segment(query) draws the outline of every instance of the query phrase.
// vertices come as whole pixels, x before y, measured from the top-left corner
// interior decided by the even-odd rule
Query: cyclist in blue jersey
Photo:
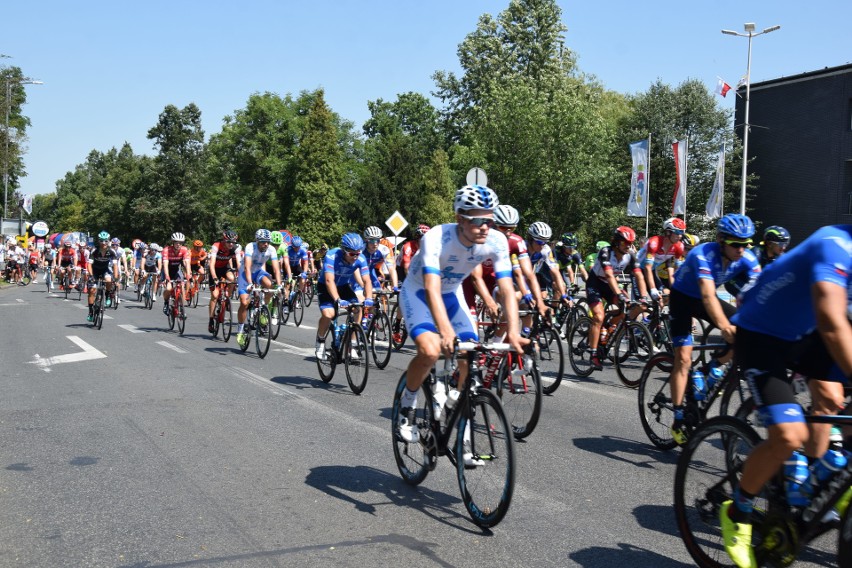
[[[489,230],[495,225],[494,212],[499,203],[496,194],[489,188],[481,186],[464,186],[456,192],[454,203],[456,222],[434,227],[422,237],[418,254],[414,256],[400,294],[400,299],[406,323],[418,351],[407,367],[407,384],[401,398],[401,411],[398,425],[400,436],[407,442],[419,441],[419,433],[414,420],[418,391],[442,352],[451,357],[457,336],[463,341],[476,341],[478,337],[476,324],[463,298],[462,281],[483,261],[492,259],[500,296],[508,326],[506,341],[518,352],[522,351],[522,339],[519,333],[518,308],[515,298],[507,238],[501,232]],[[459,359],[459,391],[467,373],[467,366]],[[468,451],[462,455],[467,465],[477,465]]]
[[[346,308],[353,302],[362,301],[365,308],[372,307],[372,284],[366,257],[362,253],[366,244],[358,233],[345,233],[341,239],[341,246],[328,251],[323,262],[323,276],[317,284],[317,294],[321,315],[317,328],[315,351],[316,359],[322,359],[325,355],[325,339],[331,322],[339,308]],[[356,321],[360,321],[361,309],[356,312]],[[358,351],[352,348],[352,356],[357,357]],[[357,292],[361,287],[364,292]]]
[[[724,503],[719,513],[726,550],[738,567],[757,566],[751,544],[752,529],[750,519],[756,496],[792,453],[803,445],[810,461],[814,461],[828,450],[830,425],[813,425],[810,432],[794,394],[787,368],[820,380],[810,380],[814,414],[837,414],[844,406],[844,384],[849,385],[852,374],[852,327],[849,320],[852,291],[852,225],[822,227],[793,250],[772,263],[754,284],[743,293],[740,310],[732,320],[737,325],[736,358],[748,381],[762,420],[768,431],[768,439],[754,449],[745,462],[739,484],[731,500]],[[848,491],[835,506],[841,516],[848,506],[852,491]]]
[[[712,322],[721,332],[724,340],[729,343],[734,342],[735,326],[729,321],[737,309],[733,305],[719,300],[716,288],[742,275],[747,275],[752,282],[760,272],[760,266],[756,258],[747,248],[755,231],[753,223],[748,216],[737,214],[727,214],[718,221],[716,241],[698,245],[690,251],[680,269],[676,272],[669,299],[671,321],[670,327],[675,354],[673,369],[670,376],[671,397],[674,408],[674,421],[670,429],[674,439],[680,445],[685,444],[688,434],[684,427],[684,414],[683,401],[688,380],[687,376],[692,362],[692,319],[697,318]]]
[[[763,239],[756,248],[755,246],[752,250],[761,266],[763,270],[770,264],[784,253],[789,245],[791,238],[790,234],[785,228],[778,226],[769,226],[764,232]],[[738,296],[748,282],[749,279],[741,276],[725,284],[725,290],[733,296]]]
[[[381,281],[386,279],[390,280],[391,285],[394,290],[398,289],[397,275],[395,268],[393,251],[387,246],[381,242],[383,236],[380,228],[376,226],[370,226],[364,232],[364,238],[366,245],[365,253],[370,271],[370,277],[374,288],[377,289],[381,287]]]
[[[271,278],[274,274],[275,284],[281,286],[281,274],[276,250],[271,245],[271,232],[266,229],[258,229],[255,234],[255,241],[248,244],[245,249],[245,253],[239,268],[238,277],[238,291],[240,303],[238,310],[238,318],[237,341],[240,346],[245,346],[247,339],[244,328],[250,301],[249,294],[255,286],[261,285],[265,290],[273,287]],[[268,305],[272,298],[271,293],[266,293],[264,300]],[[271,261],[272,273],[265,271],[267,261]],[[261,325],[266,325],[266,321],[260,321]]]

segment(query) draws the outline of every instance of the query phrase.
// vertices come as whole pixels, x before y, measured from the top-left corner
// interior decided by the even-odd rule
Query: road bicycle
[[[197,273],[193,273],[188,283],[187,296],[187,305],[193,308],[197,308],[199,301],[200,292],[199,279],[199,274]]]
[[[552,325],[562,339],[566,339],[570,330],[576,321],[581,317],[589,317],[591,312],[585,299],[577,296],[580,287],[574,284],[568,292],[570,298],[571,306],[566,306],[564,302],[560,300],[546,300],[546,304],[552,309],[553,318]]]
[[[496,394],[482,385],[483,370],[479,363],[482,354],[492,351],[510,351],[511,345],[499,343],[457,342],[453,357],[444,360],[443,369],[438,371],[438,363],[420,389],[417,406],[408,417],[418,429],[418,440],[410,443],[403,440],[398,427],[403,393],[406,389],[407,375],[403,373],[395,390],[391,415],[393,450],[398,469],[404,481],[411,485],[419,485],[437,465],[439,456],[447,456],[455,468],[462,499],[469,516],[476,525],[485,528],[496,526],[504,517],[510,506],[514,490],[516,470],[514,448],[514,435],[501,403]],[[447,393],[455,361],[460,352],[465,352],[470,371],[457,400],[451,408],[435,404],[435,393]]]
[[[407,328],[403,317],[401,317],[401,305],[399,302],[399,297],[391,309],[389,318],[391,322],[392,336],[392,346],[393,350],[398,351],[402,348],[408,336]]]
[[[369,362],[368,345],[365,333],[359,322],[355,317],[355,310],[360,307],[360,303],[351,303],[345,308],[346,316],[344,323],[338,323],[339,315],[339,310],[336,311],[324,341],[323,356],[317,359],[317,365],[321,379],[326,383],[330,382],[334,375],[337,365],[343,364],[348,383],[353,393],[360,394],[366,386],[369,370]]]
[[[247,351],[253,334],[255,341],[255,347],[258,357],[262,359],[267,355],[272,341],[271,330],[271,313],[265,301],[265,294],[277,293],[277,289],[266,289],[254,287],[248,292],[251,296],[243,329],[245,336],[245,341],[238,344],[242,352]]]
[[[277,296],[280,296],[277,305],[284,309],[278,309],[276,314],[279,321],[279,325],[285,325],[292,314],[294,323],[298,328],[303,320],[305,301],[304,294],[300,290],[296,280],[291,279],[288,284]],[[285,293],[287,297],[286,301],[283,301]],[[277,330],[275,335],[277,336]]]
[[[105,282],[102,276],[95,282],[89,282],[89,287],[94,286],[96,290],[94,301],[92,307],[92,326],[99,330],[101,329],[104,317],[106,292],[105,289]]]
[[[317,292],[317,279],[314,275],[308,279],[308,281],[304,293],[304,304],[307,308],[312,304],[313,300],[316,296]]]
[[[176,322],[180,336],[184,334],[186,318],[184,305],[183,280],[172,280],[172,296],[167,315],[169,330],[173,330]]]
[[[379,369],[383,369],[388,365],[393,348],[393,342],[391,322],[386,309],[389,297],[395,296],[397,292],[382,290],[374,291],[375,302],[365,331],[375,365]]]
[[[54,281],[53,270],[51,266],[45,265],[43,268],[43,275],[47,293],[49,294],[53,292],[54,286]]]
[[[65,269],[61,269],[62,273],[60,280],[60,286],[64,293],[66,301],[73,287],[73,281],[71,271]]]
[[[137,296],[139,300],[144,301],[144,304],[147,309],[152,309],[155,297],[154,294],[154,279],[158,276],[154,273],[147,273],[145,276],[144,282],[137,292]]]
[[[598,353],[601,361],[608,359],[614,362],[618,377],[625,386],[636,388],[639,384],[643,367],[656,350],[650,332],[642,322],[631,320],[625,315],[623,307],[611,305],[607,307],[598,342]],[[573,370],[578,377],[590,376],[594,369],[591,358],[594,354],[589,348],[589,335],[592,324],[592,317],[584,316],[576,320],[568,335],[568,345],[569,361]],[[638,302],[628,301],[628,310],[641,304]],[[617,324],[613,324],[612,319],[624,315]]]
[[[684,402],[684,427],[688,437],[692,435],[692,431],[707,419],[708,412],[716,400],[720,399],[719,414],[732,416],[737,413],[748,397],[747,388],[738,367],[731,363],[722,379],[712,382],[708,366],[699,359],[694,359],[688,374]],[[663,450],[673,449],[677,444],[671,434],[670,427],[674,420],[674,408],[671,397],[669,381],[674,362],[674,356],[667,352],[659,352],[649,359],[642,372],[638,390],[638,401],[640,418],[645,432],[654,445]],[[693,345],[693,350],[708,353],[712,353],[712,357],[719,357],[730,348],[727,344]],[[696,393],[693,382],[693,374],[695,370],[701,370],[707,382],[706,391],[702,390],[700,399],[696,398]]]
[[[217,337],[220,331],[221,331],[223,341],[228,342],[232,334],[232,322],[231,301],[228,295],[228,287],[230,283],[225,278],[220,278],[217,282],[216,286],[218,293],[213,312],[214,325],[213,338]]]
[[[750,453],[762,440],[759,434],[745,422],[730,416],[719,416],[706,421],[693,432],[678,461],[675,473],[675,514],[678,528],[689,553],[701,568],[714,568],[732,565],[725,551],[719,520],[719,511],[723,503],[732,499],[733,492],[741,476],[743,464]],[[848,507],[838,522],[830,517],[836,503],[852,486],[852,459],[844,468],[820,485],[805,507],[793,507],[787,501],[783,466],[757,496],[753,513],[752,543],[758,566],[788,566],[798,558],[812,557],[825,564],[835,554],[839,568],[852,568],[852,506]],[[852,427],[852,410],[848,405],[841,416],[804,416],[807,422]],[[835,551],[829,537],[816,539],[839,527]]]

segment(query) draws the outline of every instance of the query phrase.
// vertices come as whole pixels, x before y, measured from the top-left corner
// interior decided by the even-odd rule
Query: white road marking
[[[76,336],[68,336],[66,337],[84,351],[68,354],[45,358],[41,358],[38,354],[35,354],[35,360],[28,362],[38,366],[47,372],[51,372],[49,367],[58,364],[84,361],[95,359],[106,358],[106,355]]]
[[[293,392],[282,386],[272,382],[268,379],[255,374],[247,370],[237,367],[228,366],[228,367],[232,374],[238,378],[245,380],[263,388],[276,395],[281,396],[287,395],[292,396],[296,396]]]
[[[273,340],[272,342],[273,344],[281,346],[281,349],[275,349],[275,351],[281,351],[298,355],[300,356],[313,358],[315,355],[314,349],[310,348],[305,348],[296,346],[282,342]]]
[[[137,327],[130,324],[119,324],[117,327],[124,329],[132,333],[147,333],[147,331],[137,328]]]
[[[170,349],[178,353],[188,353],[188,351],[169,343],[165,341],[157,341],[156,343],[162,346]]]

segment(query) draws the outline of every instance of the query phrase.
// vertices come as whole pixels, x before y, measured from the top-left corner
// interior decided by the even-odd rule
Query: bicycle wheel
[[[231,305],[230,299],[226,297],[223,301],[221,314],[220,316],[223,341],[228,342],[232,334],[233,328]]]
[[[568,347],[569,361],[575,374],[580,377],[587,377],[593,372],[593,368],[591,360],[591,354],[588,350],[589,346],[588,336],[592,322],[590,318],[586,317],[580,317],[574,324],[569,332],[567,341]]]
[[[391,333],[392,341],[392,347],[395,351],[399,351],[403,346],[408,335],[404,320],[399,320],[399,330]],[[397,314],[400,308],[398,303],[393,306],[393,307],[389,318],[392,324],[392,331],[396,321]]]
[[[730,499],[741,473],[742,464],[755,446],[761,441],[759,436],[743,422],[730,417],[716,417],[706,422],[694,431],[678,461],[675,474],[675,507],[676,521],[686,548],[699,567],[714,568],[733,565],[725,550],[719,520],[719,511],[723,503]],[[761,519],[767,520],[775,506],[766,501],[765,492],[756,498],[752,542],[760,566],[771,559],[760,537],[762,527]],[[771,562],[767,565],[783,566],[787,564]]]
[[[257,324],[254,330],[256,351],[260,359],[264,359],[269,350],[272,341],[270,330],[272,326],[270,313],[268,307],[262,303],[257,316]],[[263,324],[264,320],[267,323]]]
[[[272,299],[270,315],[270,331],[271,339],[277,339],[278,335],[279,335],[282,322],[280,315],[280,294],[275,294]]]
[[[387,315],[384,311],[379,311],[373,318],[369,330],[369,341],[370,347],[375,364],[378,369],[383,369],[388,365],[392,350],[392,334],[390,321]]]
[[[326,335],[324,342],[324,354],[322,358],[316,358],[317,365],[321,380],[326,383],[330,382],[334,375],[338,361],[338,355],[334,345],[334,330],[331,326]]]
[[[622,326],[613,339],[614,345],[614,354],[616,371],[619,378],[624,385],[631,388],[637,388],[645,365],[650,358],[655,352],[653,339],[649,330],[643,323],[635,321],[629,321],[626,326]]]
[[[256,309],[250,306],[248,312],[243,329],[243,332],[245,336],[245,341],[241,344],[237,342],[239,347],[242,352],[246,352],[251,342],[251,338],[254,331],[258,324],[257,319],[257,313]]]
[[[350,330],[346,335],[343,344],[343,356],[347,381],[353,393],[360,394],[364,389],[367,383],[369,368],[369,353],[367,340],[363,329],[356,322],[350,325]]]
[[[145,288],[145,301],[147,309],[151,310],[153,306],[154,300],[153,290],[153,286],[149,281]]]
[[[64,291],[65,299],[67,300],[70,293],[71,288],[70,283],[70,278],[67,274],[67,273],[63,276],[62,285]]]
[[[82,276],[77,288],[78,293],[78,297],[77,299],[78,301],[82,300],[84,288],[88,286],[85,280],[85,276]]]
[[[175,320],[176,318],[179,334],[181,336],[184,334],[186,317],[183,297],[182,295],[177,298]]]
[[[44,279],[48,295],[52,292],[52,276],[50,272],[51,271],[46,271],[44,275]]]
[[[431,393],[426,386],[429,381],[425,382],[420,392],[414,420],[420,435],[418,442],[409,443],[404,441],[399,434],[398,429],[401,396],[406,387],[406,379],[407,375],[404,371],[395,390],[391,413],[391,422],[394,456],[399,471],[404,481],[409,484],[415,486],[421,483],[435,466],[437,459],[436,440],[431,428],[432,414],[432,402]]]
[[[511,353],[503,359],[498,374],[500,385],[500,398],[506,415],[516,439],[523,439],[530,435],[534,430],[539,420],[543,399],[541,377],[535,363],[531,357],[525,356],[524,367],[520,368],[518,354]],[[511,356],[511,369],[508,362]]]
[[[293,299],[292,304],[292,309],[295,326],[299,327],[301,323],[303,318],[304,308],[304,304],[303,295],[301,291],[297,291]]]
[[[480,389],[465,403],[470,405],[459,419],[455,453],[458,458],[456,463],[459,486],[465,507],[474,523],[483,528],[493,527],[503,519],[510,505],[514,489],[515,472],[514,453],[514,436],[499,399],[491,390]],[[470,453],[479,464],[474,466],[465,466],[464,453]],[[465,444],[467,435],[470,440]]]
[[[305,289],[304,299],[304,303],[307,308],[311,305],[315,295],[315,291],[313,282],[309,281]]]
[[[98,287],[94,304],[94,325],[99,331],[102,327],[103,320],[104,314],[104,293],[102,285]]]
[[[670,395],[669,376],[673,367],[674,357],[667,353],[661,353],[652,357],[644,367],[639,381],[638,394],[639,413],[643,428],[645,432],[654,445],[664,450],[669,450],[675,447],[676,443],[670,432],[670,426],[674,419],[673,406]]]
[[[561,384],[564,374],[564,355],[562,342],[557,332],[549,328],[543,328],[535,339],[534,350],[534,357],[536,366],[541,378],[542,390],[543,394],[552,394]]]
[[[290,315],[290,305],[289,296],[285,296],[282,292],[281,297],[281,314],[278,316],[284,326],[289,319]]]
[[[191,291],[191,301],[190,303],[192,308],[197,308],[199,302],[200,290],[196,282],[193,287]]]

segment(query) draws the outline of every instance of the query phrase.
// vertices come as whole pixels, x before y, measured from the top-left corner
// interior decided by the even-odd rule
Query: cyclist
[[[588,334],[590,358],[594,370],[602,370],[601,354],[598,349],[601,330],[605,317],[604,300],[609,304],[620,303],[625,310],[629,299],[624,290],[620,287],[617,277],[633,276],[639,288],[639,297],[646,297],[647,291],[636,255],[631,249],[636,237],[635,230],[626,226],[620,226],[615,229],[610,245],[601,248],[586,282],[586,295],[592,316],[592,321]]]
[[[673,217],[666,220],[663,225],[663,234],[650,237],[639,252],[638,257],[641,262],[646,283],[650,287],[649,294],[653,300],[659,300],[662,294],[662,289],[669,287],[674,278],[674,273],[682,264],[685,257],[683,239],[686,232],[686,225],[683,219]],[[658,270],[664,265],[665,277],[660,277]]]
[[[326,243],[322,243],[319,249],[315,252],[314,257],[312,269],[312,274],[316,276],[322,269],[324,261],[325,256],[328,251],[328,247]]]
[[[184,245],[186,239],[184,234],[178,231],[171,234],[172,245],[165,248],[162,255],[163,272],[165,283],[165,287],[163,295],[164,306],[163,307],[163,313],[167,315],[170,308],[169,303],[173,288],[172,280],[182,287],[181,291],[184,297],[186,297],[185,278],[190,272],[190,256],[189,252]]]
[[[304,248],[302,239],[299,235],[294,235],[286,251],[287,255],[287,263],[285,266],[285,271],[287,275],[287,283],[285,287],[286,297],[289,298],[290,294],[290,288],[292,280],[297,277],[299,278],[298,286],[301,292],[304,292],[306,279],[309,268],[309,261],[307,253]],[[284,306],[285,311],[288,306]]]
[[[755,255],[762,268],[765,268],[785,252],[791,238],[789,233],[785,228],[778,226],[769,226],[764,232],[763,239],[758,246],[751,249]],[[745,277],[741,276],[725,284],[726,291],[734,297],[738,297],[746,285],[750,281]]]
[[[381,282],[389,277],[392,288],[396,291],[398,287],[397,275],[395,270],[386,270],[387,266],[394,265],[394,258],[393,251],[386,245],[381,243],[383,236],[381,229],[376,226],[370,226],[364,232],[363,237],[366,244],[365,257],[367,258],[371,281],[374,289],[381,288]]]
[[[208,332],[215,333],[215,328],[213,315],[219,292],[217,285],[220,278],[228,280],[228,294],[230,294],[233,288],[235,267],[238,243],[238,234],[231,230],[224,230],[220,241],[212,245],[209,255],[213,260],[208,266],[208,283],[211,295],[208,309],[209,315]]]
[[[197,239],[193,241],[193,247],[190,253],[190,268],[192,276],[195,282],[199,283],[203,280],[205,273],[205,266],[207,259],[207,251],[205,250],[203,241]]]
[[[45,273],[45,278],[53,278],[53,273],[56,261],[57,252],[49,242],[44,245],[43,257],[42,255],[43,266]]]
[[[281,274],[276,250],[271,245],[271,232],[266,229],[258,229],[255,234],[255,241],[247,244],[238,275],[238,291],[240,302],[238,313],[237,343],[243,347],[248,339],[244,329],[248,309],[250,302],[249,294],[255,286],[259,285],[268,290],[272,285],[270,278],[271,274],[265,270],[267,261],[271,261],[276,285],[281,287]],[[264,301],[269,304],[272,297],[272,293],[266,293]],[[266,325],[266,321],[261,321],[260,325]]]
[[[347,308],[351,302],[363,299],[363,303],[366,308],[373,307],[372,297],[373,291],[367,259],[362,253],[366,244],[358,233],[345,233],[341,239],[341,247],[329,250],[326,254],[323,269],[323,277],[318,284],[317,293],[321,314],[317,327],[317,334],[315,348],[315,355],[319,361],[325,356],[325,339],[331,322],[338,308]],[[359,297],[355,290],[363,287],[363,296]],[[360,321],[361,313],[355,312],[356,321]],[[357,357],[358,353],[353,348],[352,357]]]
[[[561,272],[550,247],[549,242],[552,236],[552,230],[549,225],[543,222],[534,222],[528,229],[527,244],[533,269],[539,284],[543,298],[547,294],[551,290],[566,303],[568,299],[567,291]]]
[[[78,286],[85,287],[85,283],[81,282],[82,274],[87,268],[90,252],[88,249],[85,241],[81,241],[77,243],[78,248],[77,253],[77,263],[75,269],[75,280]]]
[[[430,226],[423,224],[419,224],[416,229],[412,231],[412,238],[405,242],[402,246],[399,253],[396,258],[397,281],[401,287],[407,275],[411,261],[420,248],[420,242],[424,235],[430,230]],[[395,319],[392,323],[392,331],[394,335],[394,341],[401,340],[401,335],[402,309],[397,309]]]
[[[123,273],[127,273],[128,267],[124,250],[121,246],[121,241],[117,237],[111,238],[111,248],[116,254],[118,258],[116,265],[117,268],[116,273],[119,279]],[[120,298],[118,294],[116,294],[116,303],[120,305]]]
[[[606,241],[600,241],[596,242],[595,246],[596,252],[590,254],[585,257],[584,262],[584,266],[588,274],[594,266],[600,252],[604,247],[609,247],[610,243]],[[588,283],[588,278],[586,280]]]
[[[33,282],[37,283],[37,271],[40,260],[40,253],[36,248],[34,244],[29,244],[26,256],[27,262],[25,268],[28,274],[31,278]]]
[[[567,232],[562,235],[560,241],[556,243],[555,252],[555,258],[561,271],[567,276],[567,283],[573,284],[577,282],[577,272],[585,282],[588,278],[588,274],[584,265],[583,259],[578,250],[579,239],[573,232]]]
[[[59,269],[60,275],[63,271],[69,274],[69,282],[72,282],[74,275],[74,268],[76,264],[77,252],[72,245],[73,244],[70,236],[65,236],[62,240],[62,246],[59,252]]]
[[[507,239],[501,232],[489,230],[494,226],[494,212],[499,204],[496,194],[488,187],[467,185],[456,191],[454,202],[456,222],[436,226],[422,238],[419,254],[412,260],[408,277],[403,284],[400,298],[409,330],[418,351],[407,367],[407,384],[401,398],[401,409],[398,427],[401,438],[407,442],[419,441],[419,433],[414,421],[414,410],[417,405],[418,390],[443,351],[447,357],[453,353],[456,336],[465,341],[476,341],[478,337],[476,324],[466,308],[460,282],[479,264],[488,258],[493,261],[497,284],[508,326],[506,340],[518,353],[522,352],[522,339],[519,333],[518,310],[512,283],[512,271]],[[467,363],[459,360],[459,391],[467,375]],[[463,452],[464,463],[469,466],[479,465],[468,450]]]
[[[148,251],[148,245],[141,241],[136,243],[133,255],[134,263],[134,282],[137,292],[140,285],[143,261]]]
[[[734,306],[719,299],[717,295],[717,287],[743,274],[753,281],[760,272],[760,266],[755,257],[747,248],[754,233],[754,225],[749,217],[739,214],[727,214],[718,221],[716,241],[699,244],[690,252],[681,268],[676,272],[669,299],[671,336],[674,348],[674,363],[670,378],[671,397],[674,409],[674,421],[670,429],[674,439],[680,445],[686,443],[687,433],[683,426],[683,401],[688,379],[687,375],[692,362],[692,318],[698,318],[711,322],[721,331],[723,339],[729,343],[733,343],[736,330],[730,320],[736,310]],[[711,373],[715,371],[723,360],[711,362]]]
[[[791,454],[802,446],[812,463],[828,450],[830,424],[807,426],[793,390],[787,366],[807,376],[823,379],[810,381],[814,414],[837,414],[844,406],[844,382],[848,387],[852,369],[852,327],[848,318],[850,303],[848,292],[852,287],[852,224],[822,227],[792,251],[771,264],[753,286],[743,292],[741,308],[732,320],[737,324],[736,356],[752,390],[762,422],[768,428],[768,438],[754,449],[745,462],[739,484],[731,500],[725,502],[719,512],[726,550],[738,567],[757,567],[751,544],[752,527],[750,521],[755,497]],[[838,502],[835,508],[841,516],[848,506],[852,493],[851,489]]]
[[[143,286],[149,275],[152,275],[152,287],[151,292],[152,302],[156,300],[159,288],[160,274],[162,270],[162,262],[161,247],[156,243],[152,243],[145,249],[146,253],[142,260],[141,264],[143,273],[139,284]]]
[[[105,307],[111,307],[111,292],[114,286],[113,279],[118,270],[118,256],[111,246],[109,232],[101,231],[98,235],[98,245],[87,259],[87,270],[93,284],[103,276],[105,285],[106,297]],[[88,312],[87,321],[91,322],[93,318],[93,306],[97,287],[91,284],[88,288]]]

